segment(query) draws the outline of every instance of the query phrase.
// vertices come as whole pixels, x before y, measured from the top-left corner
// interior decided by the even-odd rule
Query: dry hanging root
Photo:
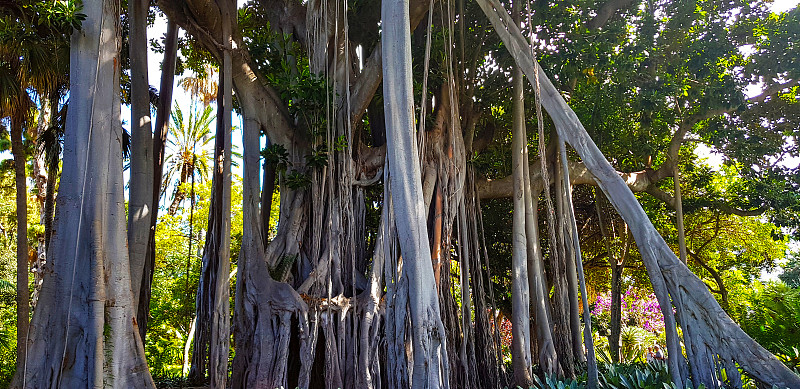
[[[552,118],[561,137],[575,149],[614,207],[630,227],[636,241],[664,314],[668,337],[669,365],[673,379],[679,387],[683,387],[691,381],[696,384],[702,383],[708,388],[718,388],[722,385],[741,386],[734,367],[738,366],[761,382],[783,388],[800,388],[800,376],[795,375],[771,354],[743,332],[725,313],[703,283],[678,259],[655,229],[633,194],[622,179],[611,166],[591,139],[577,117],[544,73],[530,53],[530,45],[511,21],[507,12],[497,0],[477,0],[480,6],[529,80],[534,80],[538,73],[542,81],[543,95],[542,104]],[[679,350],[675,332],[676,326],[671,306],[676,306],[678,316],[681,320],[688,359],[688,370]],[[722,382],[723,369],[727,372],[728,382]]]

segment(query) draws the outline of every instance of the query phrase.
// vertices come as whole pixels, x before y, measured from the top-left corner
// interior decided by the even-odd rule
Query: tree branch
[[[619,10],[628,7],[634,0],[607,0],[597,12],[597,15],[588,22],[586,27],[590,30],[596,30],[604,26],[614,15]]]

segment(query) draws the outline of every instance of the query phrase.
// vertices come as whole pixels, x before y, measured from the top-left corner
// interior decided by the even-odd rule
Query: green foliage
[[[783,272],[778,276],[780,280],[789,286],[793,288],[800,288],[800,251],[793,251],[789,257],[787,263],[783,267]]]
[[[666,362],[662,361],[654,361],[646,364],[640,363],[626,365],[622,364],[606,365],[604,367],[605,372],[601,375],[600,379],[602,387],[612,389],[659,389],[670,388],[672,383]]]
[[[288,188],[295,190],[307,188],[311,183],[311,179],[307,173],[303,173],[297,170],[293,170],[285,176],[285,182]]]
[[[16,359],[16,290],[14,284],[4,279],[0,280],[0,387],[4,387],[8,385],[15,371]]]
[[[271,87],[275,89],[299,128],[304,129],[314,138],[324,134],[327,126],[327,114],[333,97],[331,89],[325,77],[313,73],[310,68],[306,51],[289,34],[285,34],[273,28],[265,15],[259,11],[261,5],[250,3],[239,12],[239,27],[258,68],[266,77]]]
[[[800,355],[797,355],[797,347],[800,343],[800,289],[791,287],[779,282],[772,282],[765,284],[755,282],[743,303],[746,304],[741,315],[734,318],[746,333],[772,352],[791,367],[800,369]]]
[[[196,184],[196,200],[190,233],[190,209],[181,207],[175,215],[162,214],[157,226],[156,239],[156,258],[150,312],[145,348],[148,364],[155,377],[180,377],[183,355],[195,310],[195,299],[201,268],[202,253],[209,212],[211,192],[211,181]],[[241,245],[242,229],[242,192],[241,177],[234,175],[231,196],[231,259],[233,268],[237,261]]]
[[[663,343],[658,335],[639,327],[633,326],[623,326],[621,330],[620,339],[620,363],[638,363],[645,362],[648,349],[654,345]],[[599,359],[606,363],[611,363],[612,361],[607,337],[597,337],[596,352]]]
[[[328,152],[327,148],[325,144],[321,144],[313,149],[312,154],[305,156],[306,162],[306,166],[313,169],[320,169],[325,167],[328,163]]]
[[[17,228],[16,211],[14,173],[10,160],[5,160],[0,165],[0,387],[6,387],[10,381],[14,373],[16,365],[16,316],[17,312],[16,297],[16,232]],[[36,201],[31,201],[32,195],[28,202],[28,221],[39,221],[39,210]],[[28,241],[29,247],[34,248],[37,244],[37,237],[35,233],[38,229],[36,222],[29,222]],[[33,275],[30,279],[32,285]]]
[[[663,361],[656,361],[649,363],[601,364],[599,374],[599,388],[604,389],[683,389],[672,382],[668,369],[667,363]],[[576,379],[560,378],[548,376],[543,380],[539,376],[534,376],[535,383],[533,388],[540,389],[586,389],[586,373]],[[705,385],[701,384],[693,389],[705,389]],[[686,389],[694,388],[691,384],[687,384]]]
[[[299,256],[297,253],[293,255],[286,255],[282,256],[276,265],[270,269],[270,274],[273,279],[281,282],[285,282],[285,279],[288,275],[292,267]]]
[[[553,377],[549,376],[545,377],[544,383],[538,376],[534,376],[535,386],[540,389],[582,389],[586,387],[585,382],[580,382],[576,380],[566,378],[564,379],[560,379]]]
[[[288,152],[284,146],[279,144],[271,144],[261,151],[261,155],[264,159],[264,164],[275,165],[277,171],[282,173],[286,171],[287,167],[292,165],[288,159],[289,157]]]

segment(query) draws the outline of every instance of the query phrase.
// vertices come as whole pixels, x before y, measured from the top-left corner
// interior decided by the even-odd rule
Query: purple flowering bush
[[[622,327],[633,326],[642,328],[654,334],[659,335],[664,332],[664,320],[657,299],[653,293],[646,293],[630,288],[622,295],[621,304]],[[610,328],[611,296],[611,292],[607,291],[599,295],[591,312],[592,315],[598,318],[599,323],[606,328]]]
[[[646,358],[648,348],[656,344],[664,346],[665,326],[659,304],[654,294],[645,292],[630,287],[621,297],[621,315],[620,362],[626,363],[635,362],[643,362]],[[610,333],[611,321],[611,293],[609,291],[600,294],[594,303],[591,311],[598,330],[596,334],[598,356],[607,363],[611,362],[610,350],[607,337]]]

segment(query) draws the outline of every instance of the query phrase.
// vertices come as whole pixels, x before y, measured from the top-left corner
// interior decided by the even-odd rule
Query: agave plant
[[[651,332],[639,327],[631,326],[622,327],[621,336],[620,362],[624,363],[629,362],[644,361],[649,347],[655,344],[658,339],[656,335]]]
[[[540,389],[582,389],[586,387],[584,379],[580,381],[566,378],[562,379],[557,378],[552,376],[546,376],[544,383],[538,376],[534,376],[535,383],[533,387]]]

